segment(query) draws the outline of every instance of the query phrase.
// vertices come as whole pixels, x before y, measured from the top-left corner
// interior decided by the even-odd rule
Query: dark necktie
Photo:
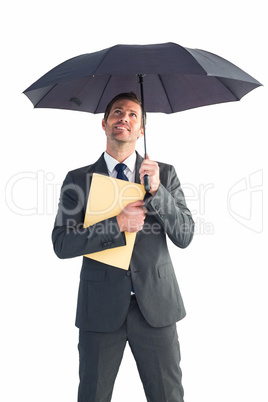
[[[128,181],[128,179],[124,172],[124,170],[128,167],[124,164],[122,163],[120,163],[116,165],[115,168],[117,172],[117,178],[123,180]]]

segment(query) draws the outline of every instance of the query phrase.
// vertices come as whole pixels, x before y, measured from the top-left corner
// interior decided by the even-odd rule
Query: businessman
[[[176,323],[185,316],[184,306],[167,246],[167,235],[178,248],[186,248],[190,243],[193,236],[194,224],[173,166],[142,158],[135,150],[136,141],[143,136],[142,113],[140,101],[134,93],[118,94],[108,105],[102,123],[107,141],[106,150],[95,163],[68,173],[62,187],[60,202],[52,236],[55,253],[60,258],[71,258],[126,245],[124,232],[136,232],[136,238],[129,268],[125,270],[84,257],[81,270],[76,319],[76,325],[79,329],[79,371],[80,381],[78,393],[78,402],[111,402],[113,388],[126,344],[128,342],[137,364],[147,400],[151,402],[183,402],[183,389],[181,381],[180,352]],[[144,175],[149,175],[151,190],[146,199],[130,203],[116,216],[106,219],[87,228],[83,228],[88,196],[93,173],[108,175],[124,180],[143,184]]]

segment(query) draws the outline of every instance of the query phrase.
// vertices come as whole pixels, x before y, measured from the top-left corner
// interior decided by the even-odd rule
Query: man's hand
[[[146,210],[144,207],[144,202],[141,200],[131,203],[129,203],[120,213],[116,218],[121,232],[126,231],[131,233],[132,232],[137,232],[141,230],[143,226],[146,215]]]
[[[155,195],[159,187],[160,183],[159,171],[159,167],[157,163],[153,161],[152,161],[148,158],[149,159],[144,159],[141,165],[140,172],[139,170],[141,184],[145,185],[144,184],[144,180],[143,179],[144,175],[148,175],[150,180],[150,188],[151,186],[150,192],[153,196]]]

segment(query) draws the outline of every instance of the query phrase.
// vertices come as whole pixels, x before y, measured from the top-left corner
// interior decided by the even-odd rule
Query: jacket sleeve
[[[160,175],[161,183],[157,192],[154,197],[151,197],[148,201],[147,205],[148,213],[152,214],[162,227],[168,236],[174,244],[181,248],[186,248],[192,240],[194,232],[194,222],[191,213],[186,205],[185,199],[180,183],[173,166],[167,164],[168,168],[163,169],[165,171],[161,178],[161,166],[160,169]]]
[[[107,249],[126,245],[124,233],[121,233],[115,217],[109,218],[84,229],[85,206],[87,200],[85,200],[86,195],[83,189],[75,183],[70,171],[66,177],[62,186],[58,210],[52,234],[52,240],[55,253],[60,258],[70,258],[104,250]]]

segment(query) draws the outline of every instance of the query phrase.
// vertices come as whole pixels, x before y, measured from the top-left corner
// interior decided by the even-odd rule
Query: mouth
[[[118,124],[114,126],[115,129],[123,131],[130,131],[130,130],[127,126],[120,124]]]

